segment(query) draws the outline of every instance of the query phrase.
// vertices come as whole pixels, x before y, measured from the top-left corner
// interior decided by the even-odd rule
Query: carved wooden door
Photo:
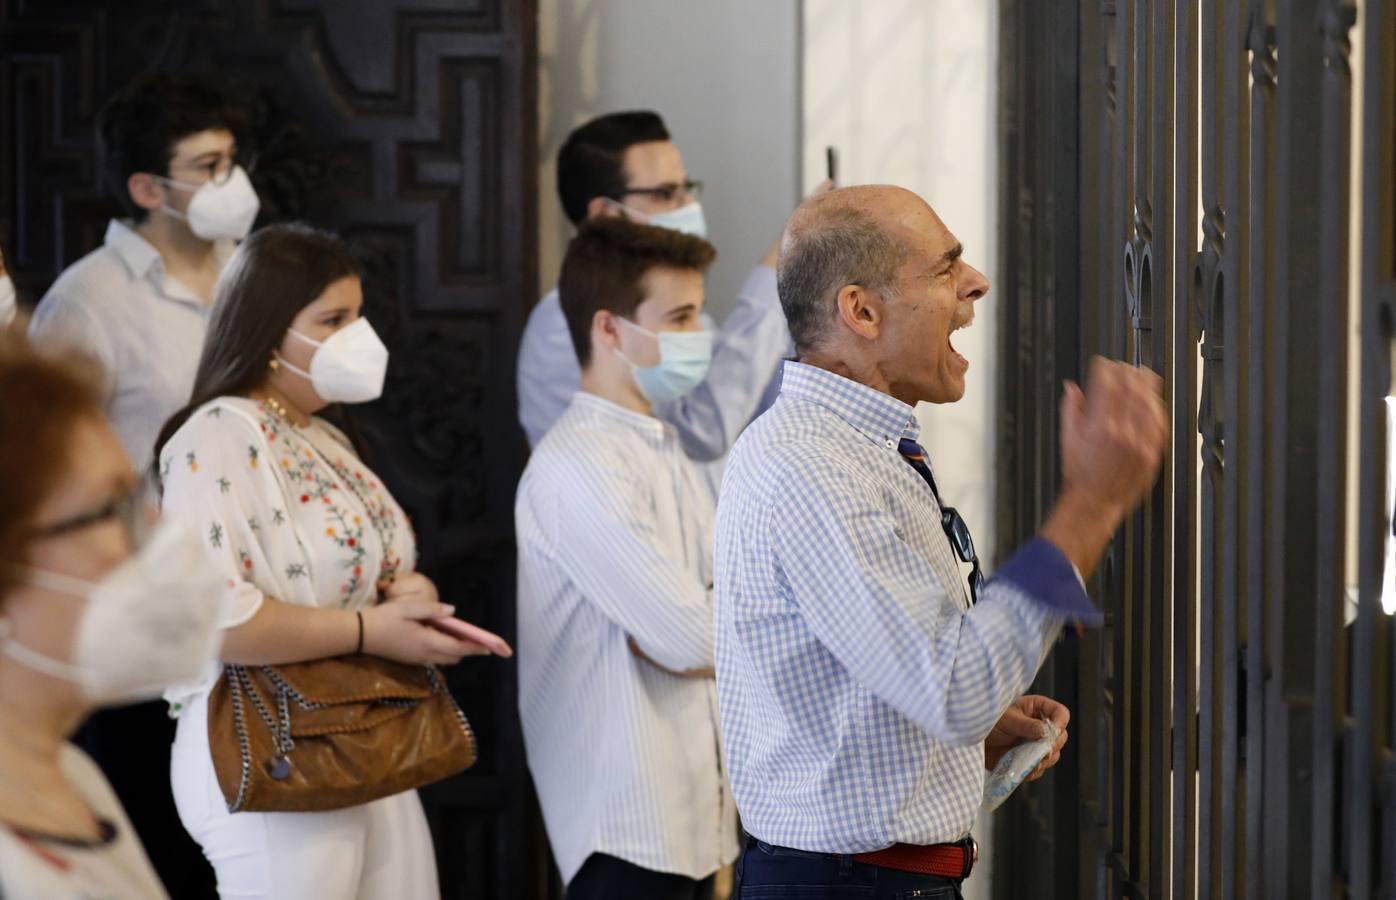
[[[219,73],[237,88],[253,113],[242,143],[257,155],[253,179],[264,202],[260,223],[297,218],[337,229],[352,240],[366,263],[366,311],[393,352],[385,398],[353,413],[371,459],[414,520],[422,552],[421,565],[463,616],[513,638],[513,491],[527,451],[516,422],[513,369],[519,331],[535,290],[535,12],[532,0],[88,0],[15,0],[0,4],[0,238],[22,296],[33,303],[61,269],[97,245],[114,209],[97,190],[91,121],[102,100],[136,73],[146,69]],[[424,792],[446,897],[539,897],[548,891],[546,850],[529,789],[516,710],[516,685],[512,663],[481,659],[454,668],[450,679],[481,740],[480,761],[472,771]]]

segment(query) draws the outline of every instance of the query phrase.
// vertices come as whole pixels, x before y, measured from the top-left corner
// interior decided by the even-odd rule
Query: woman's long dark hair
[[[158,476],[160,455],[166,443],[195,410],[211,400],[225,396],[243,396],[264,383],[272,355],[281,344],[294,318],[332,283],[346,277],[361,277],[359,268],[346,243],[334,234],[298,222],[268,226],[255,232],[243,242],[228,263],[217,284],[214,303],[189,403],[166,422],[155,444],[152,471]]]

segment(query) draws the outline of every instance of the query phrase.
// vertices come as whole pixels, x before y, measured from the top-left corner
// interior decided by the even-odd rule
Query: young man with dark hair
[[[690,178],[680,152],[661,117],[652,111],[609,113],[572,131],[557,157],[557,189],[566,216],[576,226],[599,218],[618,217],[706,238],[706,225],[698,195],[702,184]],[[754,414],[791,343],[777,298],[774,268],[779,247],[773,243],[741,288],[734,308],[716,334],[710,377],[679,401],[656,404],[656,414],[676,427],[685,451],[700,463],[720,459]],[[536,446],[567,406],[580,380],[580,364],[569,340],[557,290],[544,297],[529,315],[518,358],[519,416],[531,446]]]
[[[64,271],[39,303],[29,330],[37,342],[52,340],[82,348],[101,363],[105,376],[101,400],[115,430],[140,471],[149,466],[157,433],[168,417],[189,401],[216,281],[235,244],[247,234],[259,209],[259,200],[239,162],[235,137],[241,118],[217,85],[191,77],[152,73],[138,78],[109,99],[97,116],[97,147],[104,186],[126,217],[110,221],[103,244]],[[168,891],[175,897],[209,896],[213,891],[212,873],[179,821],[171,794],[169,772],[173,724],[163,701],[101,711],[85,724],[78,741],[96,759],[118,794]]]
[[[216,86],[193,77],[153,74],[140,77],[113,96],[97,115],[97,145],[104,188],[128,218],[110,221],[103,245],[65,270],[38,304],[30,332],[40,341],[56,335],[87,350],[101,362],[108,375],[103,401],[115,428],[138,468],[149,464],[156,434],[170,414],[187,402],[202,345],[215,282],[236,242],[247,235],[259,208],[258,198],[238,160],[235,134],[241,123],[238,113]]]
[[[736,819],[718,745],[711,623],[713,500],[695,464],[683,453],[675,427],[655,417],[656,403],[677,400],[704,380],[713,339],[702,327],[703,275],[716,253],[705,240],[675,231],[604,216],[584,224],[567,251],[559,284],[560,306],[581,370],[579,392],[535,450],[522,477],[516,501],[520,706],[528,756],[551,844],[571,900],[631,896],[662,900],[698,900],[712,896],[714,874],[737,854]]]

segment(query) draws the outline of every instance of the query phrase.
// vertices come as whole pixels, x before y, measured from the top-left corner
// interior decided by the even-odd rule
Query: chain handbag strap
[[[434,693],[444,694],[448,701],[461,727],[470,746],[472,757],[478,753],[478,749],[474,733],[467,718],[454,697],[440,672],[433,666],[427,666],[428,675]]]
[[[278,710],[276,717],[266,708],[245,666],[231,665],[226,668],[234,681],[233,693],[240,741],[244,755],[250,755],[250,747],[245,735],[245,729],[240,712],[239,695],[245,691],[261,719],[271,732],[278,752],[267,766],[268,775],[277,780],[283,780],[290,775],[289,755],[296,747],[292,737],[289,708],[290,687],[267,666],[262,670],[271,674],[273,682],[277,687],[276,705]],[[250,769],[250,759],[245,758],[243,762],[244,774]]]
[[[229,679],[229,691],[232,702],[234,717],[234,725],[240,749],[240,765],[239,784],[235,800],[226,804],[230,813],[240,811],[244,806],[250,778],[251,758],[251,750],[246,728],[245,715],[242,702],[243,685],[239,676],[243,674],[240,666],[227,665],[224,673]]]

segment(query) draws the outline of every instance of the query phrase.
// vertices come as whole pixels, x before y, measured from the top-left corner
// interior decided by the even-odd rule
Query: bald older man
[[[956,896],[977,855],[969,831],[981,802],[985,772],[1014,744],[1043,737],[1043,718],[1053,719],[1063,734],[1035,775],[1054,764],[1065,740],[1067,710],[1048,698],[1022,696],[1065,622],[1100,624],[1082,585],[1124,516],[1140,502],[1157,476],[1169,429],[1155,374],[1096,359],[1085,391],[1068,384],[1061,406],[1063,490],[1040,532],[987,580],[980,571],[968,530],[955,511],[944,505],[918,437],[916,402],[951,403],[961,399],[970,362],[952,346],[954,332],[969,325],[990,284],[962,258],[961,244],[924,200],[898,187],[859,187],[836,191],[805,203],[789,221],[779,255],[778,292],[799,356],[785,366],[780,398],[737,440],[722,487],[716,524],[715,645],[722,732],[736,803],[750,837],[739,867],[742,895],[776,896],[756,888],[800,885],[800,897]],[[973,564],[968,592],[956,558]]]

